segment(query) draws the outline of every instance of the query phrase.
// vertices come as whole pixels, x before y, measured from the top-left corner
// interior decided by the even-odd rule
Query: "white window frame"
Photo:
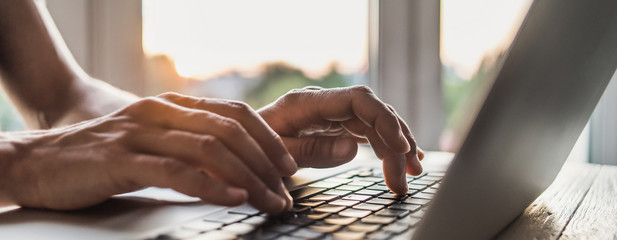
[[[376,57],[377,73],[371,73],[372,85],[382,99],[396,108],[398,113],[407,121],[420,147],[429,150],[440,150],[439,142],[445,121],[442,93],[441,66],[439,50],[440,36],[440,1],[384,0],[371,4],[372,14],[378,13],[378,24],[371,24],[370,26],[377,25],[378,29],[371,28],[373,33],[378,32],[378,39],[370,38],[378,43],[370,48],[371,57]],[[376,5],[379,10],[374,10]]]

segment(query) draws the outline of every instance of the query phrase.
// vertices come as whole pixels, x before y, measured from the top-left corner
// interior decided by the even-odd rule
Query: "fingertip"
[[[424,151],[421,148],[417,147],[417,155],[419,160],[422,161],[424,159],[425,155]]]
[[[408,163],[406,167],[406,171],[407,173],[415,176],[419,175],[423,172],[423,168],[420,162],[418,155],[413,155],[408,161]]]
[[[283,165],[279,170],[282,176],[288,177],[293,175],[297,172],[298,166],[296,162],[290,154],[287,154],[283,155],[282,160]]]
[[[225,190],[224,194],[228,196],[230,205],[240,205],[246,203],[248,200],[248,196],[249,196],[247,191],[243,189],[233,187],[229,187]]]

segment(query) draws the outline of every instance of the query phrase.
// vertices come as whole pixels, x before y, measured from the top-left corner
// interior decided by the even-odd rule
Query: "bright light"
[[[444,65],[455,67],[458,75],[464,78],[470,78],[473,73],[475,73],[482,59],[485,55],[501,49],[511,42],[531,2],[530,0],[442,0],[441,21],[442,26],[441,33],[441,59]]]
[[[301,68],[307,73],[314,76],[324,74],[332,63],[337,63],[341,72],[346,73],[357,72],[365,67],[368,57],[368,29],[368,2],[356,0],[319,0],[301,1],[279,0],[207,0],[203,1],[197,0],[143,0],[143,45],[146,55],[165,54],[174,60],[177,72],[184,77],[207,78],[221,74],[232,69],[248,72],[256,72],[263,63],[283,61]]]

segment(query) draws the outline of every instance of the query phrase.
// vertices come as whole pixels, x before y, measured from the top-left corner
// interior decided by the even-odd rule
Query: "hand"
[[[280,138],[261,118],[258,114],[244,103],[213,99],[198,99],[170,93],[142,99],[127,107],[109,115],[62,128],[36,132],[28,132],[12,135],[13,159],[3,173],[3,179],[0,185],[0,196],[8,196],[13,202],[23,206],[57,209],[73,209],[85,207],[104,201],[113,195],[152,186],[168,188],[220,205],[238,205],[247,201],[264,212],[277,214],[291,207],[291,198],[282,184],[281,176],[289,176],[296,172],[297,166],[285,148]],[[8,145],[0,143],[2,148]]]
[[[346,88],[326,89],[311,87],[291,91],[270,105],[258,111],[264,119],[282,138],[289,151],[295,159],[299,167],[333,167],[347,162],[354,158],[357,151],[357,143],[370,143],[378,157],[383,160],[384,173],[387,186],[395,193],[404,194],[408,191],[405,172],[416,176],[423,171],[419,161],[424,158],[424,153],[418,148],[409,128],[397,114],[393,108],[379,100],[369,88],[364,86],[356,86]]]

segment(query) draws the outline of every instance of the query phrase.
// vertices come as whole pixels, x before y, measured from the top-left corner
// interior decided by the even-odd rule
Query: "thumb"
[[[337,166],[348,162],[354,158],[357,152],[358,145],[354,138],[348,137],[313,136],[310,136],[297,138],[289,137],[281,137],[288,150],[296,161],[299,167],[307,167],[324,168]]]

